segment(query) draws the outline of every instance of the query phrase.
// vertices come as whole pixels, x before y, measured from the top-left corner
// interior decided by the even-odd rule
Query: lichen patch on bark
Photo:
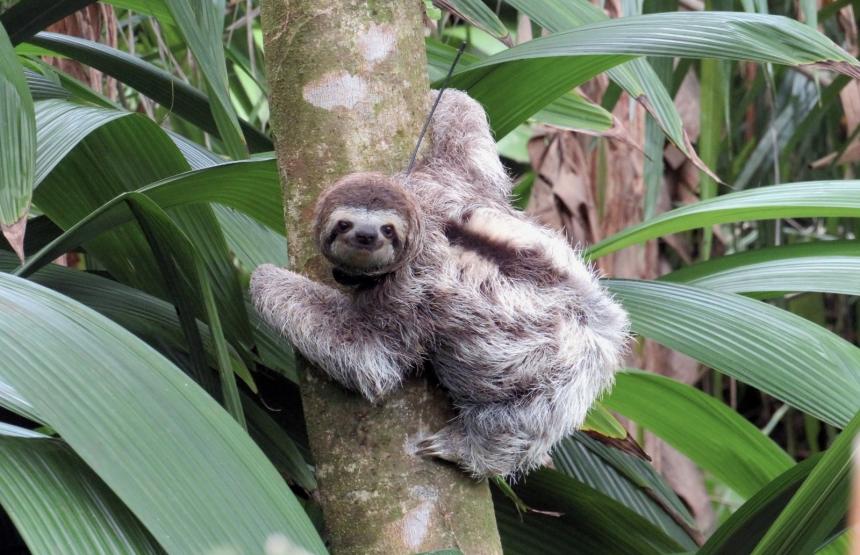
[[[371,24],[367,31],[360,35],[357,40],[359,48],[365,60],[373,65],[380,61],[385,59],[392,51],[395,45],[396,37],[393,29],[390,25],[382,24],[381,25]]]
[[[346,497],[350,500],[361,502],[366,502],[378,496],[378,492],[376,492],[365,490],[355,490],[357,491],[347,492]]]
[[[361,102],[368,99],[367,85],[364,79],[359,76],[353,75],[345,70],[328,72],[318,79],[307,83],[303,88],[303,98],[312,105],[327,110],[332,110],[339,107],[351,109]]]
[[[402,528],[401,535],[404,545],[413,550],[420,548],[426,537],[431,523],[433,510],[435,503],[426,501],[419,504],[419,506],[407,512],[402,521]]]

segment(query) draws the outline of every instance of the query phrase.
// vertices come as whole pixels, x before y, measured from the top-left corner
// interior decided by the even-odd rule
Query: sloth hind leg
[[[514,477],[544,464],[548,453],[558,434],[548,434],[538,429],[543,409],[538,407],[533,402],[522,405],[514,403],[502,403],[462,407],[458,418],[450,425],[418,442],[416,446],[416,455],[433,457],[453,462],[476,478],[498,475]]]

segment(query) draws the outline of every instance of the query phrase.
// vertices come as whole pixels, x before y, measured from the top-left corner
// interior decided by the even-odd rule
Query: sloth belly
[[[574,253],[562,239],[517,215],[504,213],[493,209],[479,209],[460,221],[449,221],[444,229],[448,244],[448,256],[435,282],[437,294],[434,309],[437,338],[433,360],[437,375],[456,401],[481,403],[517,399],[552,388],[572,378],[575,357],[579,348],[577,329],[581,324],[576,284],[580,271],[590,280],[586,269],[576,262]]]
[[[437,321],[437,339],[432,361],[440,382],[449,390],[454,400],[464,403],[484,403],[519,399],[550,390],[555,386],[572,378],[576,345],[574,329],[578,324],[568,318],[556,307],[546,307],[543,312],[512,309],[496,305],[479,305],[473,296],[474,291],[460,290],[460,294],[453,297],[449,306]]]
[[[559,373],[554,367],[554,359],[551,348],[544,353],[532,352],[518,360],[514,357],[489,357],[478,354],[490,355],[483,348],[482,344],[474,342],[470,344],[461,341],[455,345],[449,344],[436,351],[433,361],[433,365],[439,380],[448,391],[455,402],[464,403],[484,403],[515,400],[543,390],[551,375]]]
[[[436,338],[432,361],[440,381],[450,392],[455,401],[479,403],[518,399],[554,386],[570,378],[574,367],[573,361],[579,348],[576,339],[579,322],[575,294],[563,287],[541,287],[495,278],[490,282],[473,279],[450,279],[437,299],[435,317]],[[445,272],[449,277],[460,274],[455,267],[453,273]]]

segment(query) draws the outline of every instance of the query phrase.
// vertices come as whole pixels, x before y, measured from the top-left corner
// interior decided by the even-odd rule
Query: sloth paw
[[[451,448],[451,439],[445,429],[419,440],[415,445],[415,449],[414,453],[419,456],[442,459],[450,462],[457,463],[461,462],[461,458],[456,450]]]

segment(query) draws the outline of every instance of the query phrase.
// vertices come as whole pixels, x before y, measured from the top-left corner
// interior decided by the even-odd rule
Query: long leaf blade
[[[669,93],[654,69],[643,59],[636,59],[609,69],[606,73],[633,98],[639,101],[648,111],[669,139],[686,155],[696,163],[701,163],[684,131],[680,116]],[[585,0],[564,1],[558,0],[549,0],[542,2],[528,2],[524,0],[511,0],[509,3],[533,19],[544,28],[552,32],[563,32],[585,24],[605,21],[610,18],[599,8]]]
[[[49,264],[28,277],[38,284],[54,290],[89,307],[112,320],[148,343],[185,351],[189,348],[177,314],[176,307],[167,302],[115,281],[92,273]],[[198,321],[199,332],[208,364],[216,367],[215,350],[212,335],[207,326]],[[230,348],[231,365],[237,375],[253,390],[254,383],[250,373],[235,349]],[[13,272],[18,265],[15,257],[0,251],[0,272]]]
[[[860,246],[857,241],[847,240],[843,241],[821,241],[759,249],[722,257],[683,268],[662,277],[662,281],[681,283],[728,293],[813,292],[824,292],[860,296]]]
[[[497,136],[503,136],[532,114],[568,90],[602,72],[638,56],[657,56],[751,60],[789,65],[821,64],[856,77],[860,75],[860,63],[821,34],[802,24],[784,17],[730,12],[669,12],[610,20],[586,25],[530,41],[476,62],[457,72],[452,78],[452,86],[467,90],[486,107]]]
[[[742,417],[719,401],[690,386],[653,373],[627,371],[618,374],[611,394],[603,401],[605,405],[645,427],[683,453],[702,468],[709,471],[743,497],[749,497],[781,473],[792,466],[793,461],[781,448]]]
[[[213,337],[215,348],[215,356],[221,384],[221,392],[226,410],[244,427],[246,426],[238,391],[232,369],[226,340],[224,336],[217,307],[216,307],[209,278],[198,253],[189,239],[161,208],[150,199],[141,193],[130,193],[125,200],[134,215],[155,255],[164,276],[170,276],[174,286],[171,293],[177,300],[176,304],[181,307],[179,297],[194,299],[203,309],[199,311],[204,315]],[[192,315],[188,314],[184,318],[187,322],[187,327],[196,332],[197,327]]]
[[[60,441],[13,426],[4,425],[0,437],[0,501],[29,548],[34,554],[75,553],[121,553],[158,554],[163,552],[158,544],[129,510],[89,467],[72,451]]]
[[[735,555],[739,553],[751,553],[757,544],[820,459],[820,455],[816,455],[796,464],[771,481],[733,513],[711,536],[697,555]]]
[[[210,168],[187,172],[144,187],[136,191],[150,197],[163,209],[208,202],[220,202],[252,216],[274,230],[283,216],[276,204],[272,204],[272,199],[278,199],[277,174],[273,160],[253,160],[228,163]],[[19,271],[25,276],[64,253],[132,220],[132,214],[124,208],[122,195],[106,203],[69,228],[66,232],[28,259]],[[88,225],[92,220],[104,213],[110,213],[108,217],[100,218],[97,225]]]
[[[648,520],[688,550],[695,549],[696,545],[694,538],[700,535],[695,529],[693,518],[678,497],[649,464],[643,460],[612,447],[606,446],[582,433],[575,433],[572,437],[566,438],[553,449],[552,457],[556,468],[562,472],[614,499]]]
[[[802,554],[814,551],[824,542],[844,517],[848,506],[850,487],[853,445],[860,427],[860,412],[857,413],[823,456],[753,552],[754,555],[773,554]]]
[[[260,552],[268,536],[281,533],[314,554],[326,551],[306,515],[277,472],[239,426],[215,402],[168,361],[125,330],[83,306],[56,293],[16,277],[0,273],[0,350],[4,358],[0,378],[33,405],[35,412],[65,440],[135,514],[168,552],[199,553],[221,548],[251,553]]]
[[[137,13],[154,17],[162,24],[175,24],[169,10],[165,4],[164,0],[108,0],[103,2],[114,6],[127,9]]]
[[[41,32],[28,41],[32,44],[69,57],[105,73],[135,89],[207,132],[219,136],[219,130],[213,117],[210,101],[205,94],[167,72],[135,56],[99,43],[78,37],[47,32]],[[271,139],[245,121],[239,121],[241,128],[251,152],[264,152],[274,150]]]
[[[627,280],[611,280],[606,284],[622,303],[630,315],[634,332],[688,355],[711,367],[734,377],[836,426],[844,426],[860,407],[860,350],[835,334],[805,319],[762,302],[737,295],[720,293],[677,284]],[[819,384],[830,384],[826,389]]]
[[[224,17],[224,0],[164,0],[176,24],[197,61],[206,82],[213,116],[227,150],[234,159],[248,158],[247,147],[238,122],[238,117],[230,100],[225,56],[221,37]]]
[[[493,11],[482,0],[435,0],[435,3],[453,12],[473,25],[485,31],[506,44],[510,45],[511,41],[509,32],[507,28]]]
[[[24,233],[31,200],[34,181],[36,141],[36,131],[34,105],[24,74],[5,29],[0,24],[0,230],[22,259]]]
[[[587,255],[592,258],[603,256],[629,246],[665,235],[716,224],[750,220],[759,220],[789,217],[835,216],[850,217],[860,217],[860,181],[846,180],[842,181],[823,181],[795,183],[765,187],[723,195],[717,198],[682,207],[660,215],[644,223],[630,227],[594,245],[587,250]]]
[[[534,120],[563,128],[578,130],[598,134],[602,134],[612,129],[615,123],[612,114],[605,109],[573,91],[558,98],[533,115]],[[426,41],[428,64],[428,73],[432,81],[437,81],[445,77],[457,53],[457,49],[429,37]],[[459,61],[459,66],[465,67],[475,62],[480,57],[464,52]]]
[[[58,0],[47,3],[40,0],[21,0],[0,15],[0,24],[10,30],[10,38],[13,44],[17,44],[28,39],[37,32],[87,6],[96,2],[98,0]]]
[[[100,108],[85,107],[62,101],[44,101],[37,104],[40,153],[51,153],[48,161],[37,160],[37,167],[52,167],[34,192],[34,204],[60,227],[68,229],[101,205],[121,194],[165,178],[169,179],[190,169],[185,158],[167,134],[152,121],[141,115]],[[204,260],[221,304],[224,325],[235,345],[250,344],[251,334],[240,286],[224,237],[212,210],[205,200],[199,200],[190,205],[170,210],[171,217],[189,237]],[[88,253],[100,261],[117,280],[163,298],[167,295],[150,248],[138,227],[132,225],[116,229],[86,245]],[[41,133],[43,129],[64,125],[69,129],[56,134]],[[102,123],[90,125],[89,120]]]
[[[514,488],[517,494],[531,507],[539,510],[561,512],[561,516],[538,514],[518,515],[509,499],[494,491],[494,501],[504,552],[511,555],[554,554],[608,554],[626,553],[649,554],[680,552],[682,547],[645,519],[616,501],[571,478],[553,470],[544,469],[530,474],[526,483]],[[618,522],[625,522],[624,526],[618,526]]]

